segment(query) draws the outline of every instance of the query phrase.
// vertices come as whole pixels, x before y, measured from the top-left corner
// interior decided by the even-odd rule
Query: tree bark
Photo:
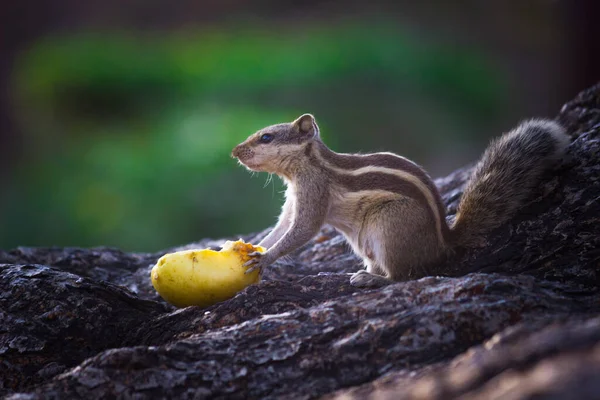
[[[10,398],[184,398],[271,399],[348,398],[409,399],[573,398],[582,399],[600,397],[600,320],[599,267],[600,255],[600,84],[587,90],[563,107],[557,118],[567,126],[573,139],[567,159],[558,169],[549,172],[530,201],[512,220],[488,236],[486,247],[459,255],[438,268],[437,275],[372,290],[351,288],[348,274],[360,269],[360,262],[337,232],[326,226],[312,242],[266,271],[263,282],[248,288],[232,299],[205,309],[194,307],[177,310],[161,301],[151,286],[149,276],[152,265],[163,254],[127,254],[114,249],[24,248],[0,252],[0,392]],[[437,181],[451,219],[470,169],[465,168]],[[220,241],[202,241],[185,247],[217,246]],[[255,242],[264,233],[245,238]]]

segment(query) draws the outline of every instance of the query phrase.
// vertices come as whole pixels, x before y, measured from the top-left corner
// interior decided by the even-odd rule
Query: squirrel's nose
[[[232,151],[231,156],[238,159],[242,161],[246,160],[251,157],[253,153],[251,149],[246,145],[242,143],[242,144],[237,145]]]
[[[240,146],[238,145],[232,150],[231,155],[232,158],[238,158],[239,156],[240,150]]]

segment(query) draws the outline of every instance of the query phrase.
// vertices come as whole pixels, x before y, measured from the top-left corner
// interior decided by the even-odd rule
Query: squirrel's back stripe
[[[382,190],[407,196],[415,199],[424,204],[435,222],[440,242],[444,244],[448,231],[443,214],[441,214],[434,194],[420,178],[406,171],[386,168],[369,166],[353,170],[344,170],[333,167],[329,167],[336,175],[337,181],[347,189],[354,192],[369,190]]]
[[[375,190],[386,191],[414,198],[426,206],[435,223],[440,242],[444,243],[448,237],[449,230],[445,220],[445,210],[434,184],[426,173],[417,165],[403,158],[390,153],[377,153],[363,156],[359,155],[339,154],[324,149],[317,149],[315,156],[320,158],[324,167],[334,174],[334,179],[349,192],[370,191]]]
[[[436,229],[439,234],[439,238],[443,243],[446,238],[447,230],[447,225],[441,223],[440,215],[436,208],[432,207],[432,200],[427,191],[414,176],[407,174],[402,177],[395,174],[380,172],[366,172],[357,174],[339,173],[339,170],[332,170],[335,182],[341,186],[350,193],[356,194],[376,192],[383,193],[387,193],[409,197],[416,200],[421,204],[427,204],[425,208],[436,225]]]
[[[318,148],[318,153],[321,159],[334,166],[346,170],[356,170],[360,168],[372,166],[406,171],[420,179],[432,193],[435,199],[437,212],[441,214],[444,219],[446,214],[444,205],[435,184],[426,171],[417,164],[403,157],[393,153],[385,152],[367,154],[363,155],[359,154],[342,154],[333,152],[323,145]]]

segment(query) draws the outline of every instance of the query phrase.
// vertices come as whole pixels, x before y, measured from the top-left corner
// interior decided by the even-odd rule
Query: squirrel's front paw
[[[371,274],[365,270],[359,270],[350,277],[350,284],[355,287],[362,288],[377,288],[385,286],[394,282],[380,275]]]
[[[243,264],[244,267],[248,267],[244,274],[248,274],[256,270],[260,270],[262,274],[263,269],[271,264],[275,261],[267,252],[263,253],[259,252],[254,252],[249,254],[250,257],[253,257],[250,260]]]

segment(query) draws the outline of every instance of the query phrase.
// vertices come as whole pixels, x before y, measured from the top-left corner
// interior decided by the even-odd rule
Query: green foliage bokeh
[[[0,246],[39,245],[115,246],[129,250],[151,251],[208,237],[229,236],[265,228],[274,222],[281,199],[279,182],[263,189],[265,178],[253,179],[229,157],[232,147],[261,126],[293,119],[304,111],[327,117],[322,123],[323,134],[329,144],[341,151],[366,145],[361,133],[364,126],[376,126],[382,115],[381,103],[402,105],[408,101],[415,107],[445,104],[449,114],[473,118],[486,118],[503,105],[500,76],[475,53],[419,41],[390,24],[338,23],[320,27],[293,27],[278,33],[254,29],[226,29],[144,38],[124,34],[84,34],[49,38],[37,44],[19,60],[13,84],[26,150],[12,177],[0,213],[3,228],[0,232]],[[460,125],[460,116],[449,119]]]

